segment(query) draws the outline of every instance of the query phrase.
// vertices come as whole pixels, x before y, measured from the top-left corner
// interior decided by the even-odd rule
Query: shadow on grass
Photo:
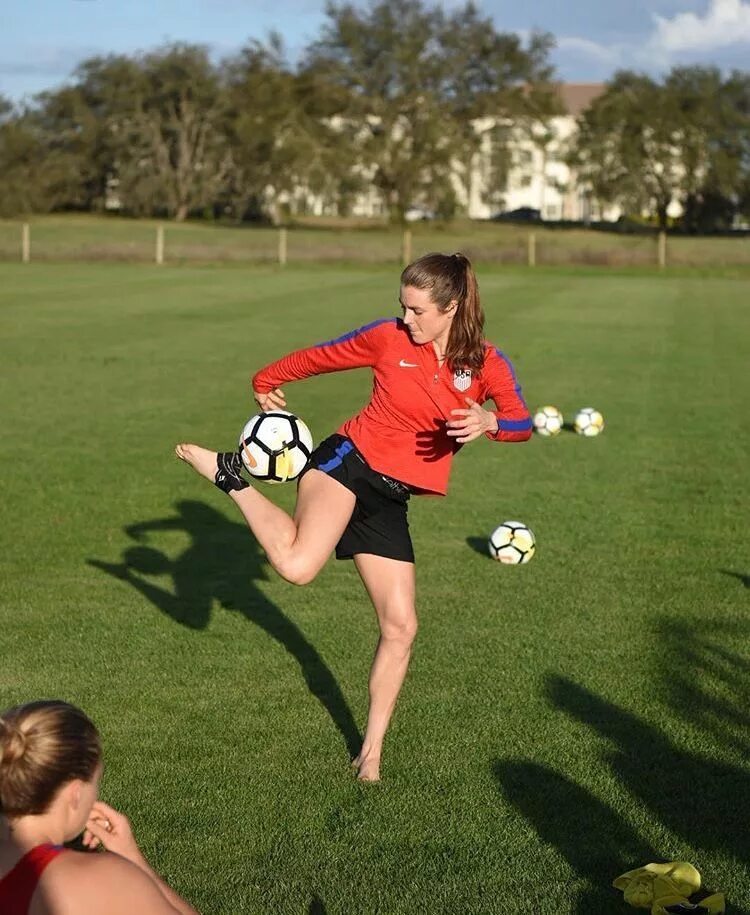
[[[542,765],[522,760],[497,760],[493,765],[493,771],[503,795],[534,827],[542,840],[553,846],[565,857],[571,868],[587,885],[581,890],[573,910],[578,915],[589,915],[617,910],[619,896],[610,884],[615,877],[636,865],[659,859],[653,848],[643,841],[605,804],[564,776]]]
[[[315,893],[309,907],[308,915],[327,915],[326,909],[322,901],[319,896]]]
[[[549,676],[545,690],[553,706],[593,730],[602,740],[600,755],[621,786],[687,847],[696,850],[695,864],[701,869],[700,850],[709,850],[746,867],[750,857],[750,834],[746,827],[750,813],[750,767],[721,760],[720,753],[750,760],[750,658],[728,648],[727,644],[747,644],[750,627],[747,623],[718,621],[690,622],[669,617],[656,622],[654,641],[660,646],[666,705],[670,721],[682,721],[693,733],[682,746],[654,725],[562,676]],[[560,773],[529,760],[495,760],[492,769],[504,796],[534,827],[541,838],[556,847],[587,886],[579,898],[578,915],[609,910],[614,903],[609,887],[613,878],[623,871],[663,857],[663,853],[650,847],[610,807]],[[738,915],[749,915],[736,902],[727,910]]]
[[[678,746],[660,731],[632,714],[562,677],[551,677],[548,682],[548,693],[555,706],[592,728],[612,745],[604,755],[618,781],[641,802],[660,822],[692,848],[712,850],[746,863],[750,855],[750,838],[746,826],[750,810],[750,771],[712,758],[715,740],[706,741],[704,752],[695,752]],[[749,914],[735,905],[731,910],[739,915]],[[647,862],[634,859],[634,867]]]
[[[734,571],[725,569],[719,570],[724,574],[736,578],[743,584],[745,588],[750,588],[750,575],[749,575]]]
[[[488,559],[492,558],[489,553],[488,548],[488,537],[471,536],[466,538],[466,543],[472,550]]]
[[[316,649],[290,619],[262,593],[255,583],[268,578],[265,557],[244,524],[230,521],[221,513],[201,502],[186,500],[177,503],[175,516],[132,524],[124,530],[136,542],[155,532],[182,531],[189,535],[192,543],[174,561],[159,550],[144,545],[127,548],[119,564],[90,559],[88,563],[120,580],[128,582],[161,611],[180,624],[196,630],[205,629],[209,623],[212,605],[215,599],[225,608],[240,612],[251,622],[259,626],[289,652],[299,664],[309,691],[321,702],[341,734],[351,755],[359,753],[362,737],[334,676]],[[173,577],[173,592],[156,585],[142,576],[168,574]]]

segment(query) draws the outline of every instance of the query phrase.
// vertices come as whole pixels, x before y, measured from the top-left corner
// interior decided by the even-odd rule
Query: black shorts
[[[410,492],[407,486],[370,468],[351,440],[339,434],[333,434],[319,444],[313,452],[299,479],[310,469],[320,470],[339,482],[357,496],[354,511],[336,547],[336,558],[349,559],[360,552],[413,563],[414,555],[407,518],[407,508]]]

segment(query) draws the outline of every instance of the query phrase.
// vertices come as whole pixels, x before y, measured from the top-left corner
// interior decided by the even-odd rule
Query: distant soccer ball
[[[532,531],[520,521],[505,521],[496,528],[490,536],[488,543],[489,551],[491,557],[505,564],[519,564],[529,562],[535,552],[535,539]]]
[[[275,410],[253,416],[244,426],[239,441],[239,449],[245,467],[252,476],[267,483],[282,483],[296,478],[304,468],[312,452],[313,444],[311,433],[305,423],[292,413],[282,410]]]
[[[594,408],[588,407],[580,410],[576,415],[574,423],[575,431],[578,433],[588,437],[596,436],[602,432],[604,428],[604,420],[602,414]]]
[[[553,406],[545,406],[538,409],[533,418],[534,427],[536,432],[542,436],[549,437],[558,435],[563,425],[563,416],[559,410]]]

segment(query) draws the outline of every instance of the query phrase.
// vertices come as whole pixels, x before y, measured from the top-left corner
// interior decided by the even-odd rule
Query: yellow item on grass
[[[668,907],[681,905],[690,906],[689,896],[698,891],[701,885],[700,874],[694,866],[684,860],[660,864],[651,863],[627,872],[613,881],[613,886],[623,891],[624,899],[632,906],[651,910],[651,915],[669,915]],[[715,894],[696,903],[711,915],[723,915],[725,908],[725,902],[722,894]]]

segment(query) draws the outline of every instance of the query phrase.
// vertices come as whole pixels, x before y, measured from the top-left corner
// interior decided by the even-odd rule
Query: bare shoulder
[[[139,915],[174,915],[177,911],[165,898],[152,878],[138,867],[119,855],[109,852],[99,854],[68,851],[60,856],[45,872],[39,884],[29,915],[94,915],[105,911],[109,915],[131,915],[136,906]]]

